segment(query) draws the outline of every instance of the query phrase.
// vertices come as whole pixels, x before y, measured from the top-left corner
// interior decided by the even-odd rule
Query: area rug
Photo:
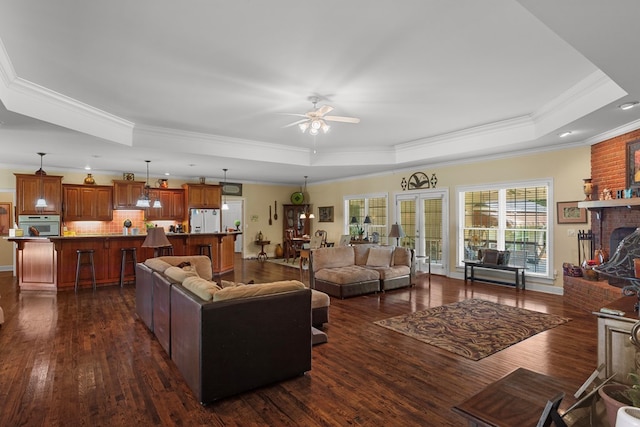
[[[539,333],[570,321],[571,319],[558,316],[495,303],[479,299],[469,299],[463,301],[374,322],[378,325],[476,361],[481,359]]]
[[[270,263],[292,268],[299,269],[299,259],[296,259],[296,261],[291,261],[287,262],[285,259],[281,258],[277,258],[271,259],[272,258],[265,260]]]

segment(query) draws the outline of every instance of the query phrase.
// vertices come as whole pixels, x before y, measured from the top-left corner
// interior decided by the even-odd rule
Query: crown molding
[[[0,98],[8,110],[73,130],[125,145],[132,145],[132,136],[134,123],[84,103],[21,78],[16,73],[4,45],[0,39]]]

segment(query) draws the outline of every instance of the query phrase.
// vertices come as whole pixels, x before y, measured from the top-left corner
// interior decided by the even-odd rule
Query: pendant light
[[[308,205],[309,204],[305,205],[305,209],[300,215],[300,219],[307,219],[305,218],[313,219],[315,218],[314,214],[308,212]],[[304,188],[303,193],[306,197],[307,191],[307,180],[308,176],[304,176],[305,181],[304,182]]]
[[[149,166],[150,160],[145,160],[146,163],[147,173],[145,186],[142,194],[136,203],[136,207],[147,208],[151,207],[149,192],[150,187],[149,184]],[[153,208],[161,208],[162,206],[159,199],[153,202]]]
[[[45,208],[47,207],[47,203],[44,197],[44,185],[43,176],[47,174],[45,173],[43,169],[43,156],[47,153],[38,152],[40,153],[36,153],[40,156],[41,160],[41,162],[40,169],[35,173],[40,175],[40,197],[41,198],[37,199],[35,207],[38,208]]]
[[[225,193],[224,188],[225,184],[226,186],[227,178],[227,168],[223,168],[224,174],[224,181],[222,187],[222,191],[223,195]],[[229,207],[226,200],[226,195],[224,195],[223,203],[222,206],[222,210],[229,210]]]

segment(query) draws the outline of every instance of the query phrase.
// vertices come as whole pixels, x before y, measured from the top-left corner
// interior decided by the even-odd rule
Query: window
[[[526,267],[526,273],[549,277],[548,244],[551,240],[549,224],[549,207],[551,181],[536,181],[527,183],[507,184],[497,186],[469,187],[459,190],[459,224],[458,257],[460,261],[478,259],[478,251],[487,248],[491,248],[510,251],[509,264]]]
[[[372,241],[375,233],[380,243],[384,244],[388,243],[387,214],[387,200],[388,198],[386,194],[368,194],[366,195],[347,196],[344,198],[345,208],[345,234],[349,234],[353,236],[358,234],[357,229],[362,228],[366,236]],[[365,224],[366,217],[369,217],[371,223]],[[355,223],[351,222],[355,219]]]

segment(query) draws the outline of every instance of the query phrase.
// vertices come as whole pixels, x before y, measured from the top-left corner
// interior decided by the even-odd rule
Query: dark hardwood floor
[[[331,299],[330,323],[325,328],[330,342],[313,347],[312,370],[305,375],[204,406],[198,403],[165,352],[135,314],[134,286],[99,288],[95,293],[90,290],[52,294],[20,292],[11,273],[0,273],[0,306],[4,308],[6,322],[0,329],[0,426],[33,426],[118,425],[129,426],[168,425],[191,426],[195,425],[344,426],[464,426],[467,422],[450,408],[520,366],[567,380],[576,387],[565,391],[571,395],[596,367],[597,354],[596,319],[588,312],[564,303],[560,296],[479,283],[467,286],[462,281],[433,276],[430,285],[423,275],[415,287],[343,300]],[[375,325],[376,320],[474,297],[572,318],[569,323],[544,332],[479,361],[472,361]],[[299,277],[298,269],[250,260],[238,260],[236,272],[222,276],[228,280],[262,282]]]

